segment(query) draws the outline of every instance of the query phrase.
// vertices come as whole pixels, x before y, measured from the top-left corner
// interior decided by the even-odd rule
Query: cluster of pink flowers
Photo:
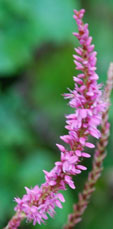
[[[95,65],[96,63],[96,52],[92,50],[94,50],[94,45],[91,44],[92,39],[89,35],[88,24],[84,24],[82,20],[85,10],[83,9],[79,11],[74,10],[74,18],[78,26],[78,33],[73,33],[78,39],[80,43],[80,47],[75,49],[77,55],[74,55],[76,69],[82,71],[76,78],[74,75],[74,79],[75,85],[74,90],[69,90],[69,93],[63,95],[66,99],[70,99],[69,103],[70,107],[74,108],[74,113],[66,116],[66,124],[65,128],[68,130],[68,134],[60,137],[63,141],[69,145],[69,150],[62,145],[57,144],[57,146],[61,152],[61,160],[55,163],[55,166],[50,172],[44,171],[45,177],[45,183],[41,185],[41,187],[36,186],[32,189],[25,188],[27,193],[22,199],[18,198],[15,198],[17,205],[15,209],[18,213],[23,212],[25,216],[29,221],[33,220],[34,225],[38,222],[39,224],[48,218],[47,214],[53,216],[55,212],[55,206],[62,207],[61,202],[65,202],[63,195],[58,190],[65,190],[67,183],[72,189],[76,188],[71,176],[81,173],[82,170],[86,170],[86,167],[80,164],[81,158],[84,157],[91,157],[88,153],[84,152],[84,147],[94,148],[94,145],[88,141],[88,136],[90,135],[98,139],[101,135],[99,130],[97,128],[101,121],[101,117],[106,105],[102,98],[101,86],[97,84],[98,76],[95,71],[96,69]]]
[[[60,193],[54,194],[56,193],[51,192],[49,196],[46,197],[46,201],[43,203],[41,203],[41,201],[38,202],[39,199],[40,201],[41,192],[41,189],[37,186],[36,186],[32,189],[28,189],[26,186],[26,195],[24,195],[22,199],[18,198],[15,198],[15,200],[18,204],[15,209],[15,210],[20,212],[24,212],[26,216],[29,221],[33,220],[33,225],[35,225],[38,221],[39,225],[42,221],[44,224],[44,220],[48,219],[47,215],[46,214],[50,215],[52,217],[54,216],[55,210],[54,211],[55,206],[59,206],[57,207],[62,208],[61,202],[63,202],[65,201],[63,195]],[[37,201],[38,203],[38,205],[37,206]]]

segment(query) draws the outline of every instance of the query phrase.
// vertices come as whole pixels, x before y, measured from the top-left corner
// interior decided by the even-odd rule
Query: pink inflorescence
[[[58,190],[66,190],[66,183],[74,190],[75,186],[71,176],[81,173],[82,170],[86,170],[86,167],[80,164],[81,158],[84,157],[89,158],[90,156],[88,153],[84,152],[84,147],[94,148],[94,145],[88,141],[88,136],[90,135],[98,139],[101,135],[97,127],[101,122],[101,117],[106,105],[102,99],[101,86],[97,84],[98,76],[95,71],[96,69],[96,52],[92,50],[94,50],[94,45],[91,44],[92,39],[89,35],[88,24],[84,24],[82,20],[85,10],[83,9],[79,11],[74,10],[74,18],[78,26],[78,33],[74,33],[74,36],[76,36],[80,43],[80,47],[75,49],[77,55],[74,55],[76,69],[82,71],[78,76],[74,77],[75,86],[73,91],[69,89],[69,93],[63,95],[66,99],[70,99],[69,103],[70,107],[74,108],[74,113],[66,116],[66,129],[68,130],[68,134],[60,137],[64,142],[68,144],[70,149],[66,149],[63,145],[57,144],[57,146],[61,152],[61,160],[55,163],[55,166],[50,172],[44,171],[45,177],[45,183],[41,185],[41,187],[36,186],[32,189],[26,188],[26,195],[24,195],[22,199],[18,198],[15,198],[17,205],[15,209],[18,212],[23,212],[25,216],[29,221],[33,220],[34,225],[38,222],[39,224],[48,218],[47,215],[53,216],[55,212],[55,206],[62,207],[61,202],[65,202],[63,195]]]
[[[36,186],[32,189],[28,189],[26,186],[26,193],[23,197],[22,199],[18,198],[15,198],[15,202],[16,201],[18,205],[16,206],[15,210],[20,212],[24,212],[26,216],[29,221],[33,220],[33,225],[35,225],[38,221],[39,225],[42,221],[44,224],[44,220],[48,219],[47,215],[45,214],[51,215],[49,216],[53,217],[55,212],[54,210],[55,206],[59,206],[57,207],[62,208],[61,202],[63,202],[65,201],[63,195],[60,193],[54,194],[56,193],[51,192],[46,198],[46,202],[45,200],[44,203],[42,203],[39,201],[41,194],[41,189],[37,186]]]

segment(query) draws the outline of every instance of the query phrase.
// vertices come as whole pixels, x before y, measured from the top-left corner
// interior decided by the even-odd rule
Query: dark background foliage
[[[109,62],[113,61],[113,0],[106,0],[45,0],[0,0],[0,179],[0,228],[3,228],[12,215],[15,204],[13,200],[16,195],[20,197],[25,193],[24,186],[32,187],[37,184],[41,184],[44,180],[43,169],[50,170],[53,166],[55,161],[59,159],[59,153],[55,143],[60,143],[59,136],[67,132],[64,130],[65,121],[64,114],[71,112],[71,110],[61,95],[69,88],[73,89],[73,83],[72,76],[77,74],[73,62],[72,55],[74,52],[74,47],[78,45],[77,40],[72,36],[72,32],[77,30],[76,25],[72,17],[74,8],[78,9],[82,8],[86,8],[86,14],[84,20],[89,23],[90,34],[93,36],[93,40],[98,54],[97,71],[100,77],[99,81],[105,83]],[[110,110],[111,135],[107,150],[108,154],[104,164],[104,170],[100,179],[96,186],[96,191],[93,195],[91,201],[82,221],[76,228],[81,229],[100,229],[113,228],[113,132],[113,103]],[[91,168],[91,163],[92,159],[88,159],[83,162],[87,165],[88,170],[74,179],[77,187],[75,191],[68,189],[64,194],[66,201],[62,209],[57,209],[54,219],[49,219],[46,225],[36,226],[34,228],[39,228],[60,229],[67,219],[67,215],[72,211],[72,203],[77,202],[77,194],[83,187],[88,172]],[[26,225],[24,221],[20,228],[33,228],[32,223]]]

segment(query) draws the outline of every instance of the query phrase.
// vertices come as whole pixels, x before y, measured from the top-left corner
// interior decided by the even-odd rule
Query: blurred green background
[[[64,114],[71,112],[71,110],[61,95],[69,88],[73,89],[73,83],[72,76],[77,74],[73,61],[72,56],[74,49],[78,44],[76,39],[72,36],[72,32],[77,30],[76,24],[72,17],[74,8],[78,9],[83,8],[87,9],[84,21],[89,23],[89,28],[98,53],[97,72],[100,77],[99,81],[105,83],[107,70],[110,62],[113,61],[113,0],[23,0],[0,0],[0,179],[0,228],[4,227],[14,212],[13,209],[15,205],[13,200],[16,195],[20,197],[25,193],[24,186],[32,187],[37,184],[41,184],[44,180],[42,169],[49,170],[52,168],[55,161],[60,159],[59,152],[55,145],[56,143],[60,143],[59,136],[67,132],[64,130],[65,121]],[[93,195],[90,203],[81,223],[75,227],[79,229],[113,229],[113,117],[113,102],[110,111],[111,134],[109,144],[107,149],[108,154],[104,164],[104,170],[100,179],[96,187],[96,191]],[[82,188],[87,177],[87,173],[91,168],[91,158],[83,162],[88,166],[88,170],[74,179],[77,187],[75,191],[69,189],[64,193],[66,200],[62,210],[58,208],[54,219],[49,219],[46,225],[36,226],[34,227],[30,224],[23,223],[20,228],[37,228],[60,229],[67,219],[67,215],[72,211],[72,203],[77,202],[77,194]]]

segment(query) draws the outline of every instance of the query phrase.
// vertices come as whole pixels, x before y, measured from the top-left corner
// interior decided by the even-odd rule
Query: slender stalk
[[[65,224],[64,229],[70,229],[75,227],[75,225],[79,223],[82,219],[83,218],[81,218],[84,212],[88,205],[89,200],[91,196],[95,189],[95,185],[101,174],[103,161],[106,155],[105,150],[106,147],[108,143],[109,132],[109,128],[110,126],[108,122],[108,112],[110,104],[110,96],[113,86],[113,63],[111,63],[109,67],[108,74],[108,78],[106,83],[105,92],[105,100],[108,104],[105,111],[102,116],[101,131],[101,137],[97,145],[95,153],[92,167],[92,171],[89,173],[88,178],[88,179],[85,184],[84,187],[83,191],[79,194],[77,204],[74,204],[73,209],[73,213],[68,216],[68,221],[66,225]]]
[[[25,218],[25,214],[24,213],[16,212],[16,213],[11,219],[8,224],[4,229],[13,229],[11,228],[16,229],[19,225],[20,227],[20,222]]]

